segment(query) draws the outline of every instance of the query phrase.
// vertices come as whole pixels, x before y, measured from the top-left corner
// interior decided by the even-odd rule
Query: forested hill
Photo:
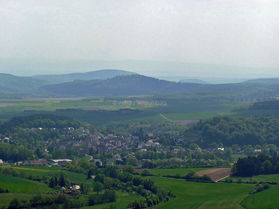
[[[154,78],[136,74],[127,71],[115,70],[101,70],[84,73],[79,73],[60,75],[52,75],[28,77],[23,77],[6,74],[0,74],[0,98],[45,97],[81,97],[104,96],[132,96],[139,95],[188,94],[191,98],[212,100],[233,101],[246,101],[267,100],[279,97],[279,84],[275,79],[270,82],[249,82],[229,84],[205,84],[189,83],[173,82]]]
[[[185,131],[184,136],[185,142],[188,144],[195,143],[203,147],[208,147],[212,145],[217,145],[222,144],[225,146],[230,146],[234,144],[243,145],[262,145],[266,143],[271,144],[279,145],[279,119],[271,117],[256,117],[242,118],[222,117],[218,117],[204,122],[201,122]]]
[[[187,94],[192,93],[193,97],[214,98],[222,98],[222,100],[237,101],[253,101],[261,99],[270,99],[279,96],[279,84],[261,84],[249,83],[227,84],[215,84],[217,85],[208,84],[180,83],[168,81],[140,75],[130,75],[126,76],[119,76],[109,79],[102,80],[76,81],[52,85],[43,86],[38,90],[38,94],[46,96],[61,97],[79,97],[102,96],[125,96],[167,94]]]
[[[136,73],[122,70],[108,69],[103,69],[105,70],[100,70],[87,72],[83,73],[75,73],[56,75],[41,75],[33,76],[33,78],[34,78],[46,81],[49,83],[54,84],[60,83],[71,82],[77,80],[93,80],[102,79],[100,80],[112,78],[118,76],[131,75]]]
[[[179,83],[156,79],[155,78],[139,75],[131,75],[127,76],[118,76],[110,79],[104,80],[78,81],[70,82],[61,84],[44,86],[39,89],[44,94],[56,96],[79,96],[83,97],[88,96],[116,96],[135,95],[170,94],[188,93],[203,87],[202,85],[196,84],[189,84]]]
[[[37,114],[39,115],[34,115],[22,117],[17,117],[13,118],[10,120],[1,124],[0,125],[0,134],[4,134],[8,131],[12,131],[17,128],[58,128],[56,129],[71,127],[76,128],[80,127],[80,122],[75,120],[69,119],[68,117],[52,115],[42,114]]]
[[[245,81],[244,83],[250,83],[265,84],[279,84],[279,78],[265,78],[261,79],[254,79]]]
[[[40,86],[46,84],[46,82],[36,79],[31,78],[33,77],[24,77],[16,76],[8,74],[0,73],[0,98],[3,97],[8,97],[11,95],[17,94],[24,95],[30,95]]]

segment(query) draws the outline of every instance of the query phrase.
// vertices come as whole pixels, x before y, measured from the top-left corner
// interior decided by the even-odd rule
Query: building
[[[45,159],[40,159],[38,160],[34,160],[26,161],[22,164],[29,166],[48,166],[48,161]]]
[[[72,162],[72,160],[70,159],[53,159],[49,161],[51,162],[50,163],[54,166],[66,166],[67,164]]]
[[[3,165],[4,163],[2,159],[0,159],[0,165]]]
[[[96,166],[101,167],[102,167],[103,164],[101,160],[99,159],[91,159],[90,162],[94,163]]]

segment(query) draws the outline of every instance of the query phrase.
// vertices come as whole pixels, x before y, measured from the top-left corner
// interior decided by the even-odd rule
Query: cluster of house
[[[23,161],[25,162],[21,161],[20,161],[15,164],[18,166],[66,166],[67,164],[72,162],[72,160],[70,159],[53,159],[49,160],[43,159],[37,159],[39,160],[35,160]]]
[[[75,135],[68,132],[67,136],[67,140],[63,141],[62,143],[62,141],[58,144],[56,145],[61,149],[65,149],[74,147],[78,147],[83,144],[100,152],[122,152],[124,151],[132,148],[143,149],[147,150],[151,148],[158,147],[160,146],[159,142],[157,142],[151,139],[145,142],[141,141],[138,136],[128,135],[130,136],[117,136],[113,134],[104,135],[100,134],[91,134],[85,130],[86,131],[79,135]]]

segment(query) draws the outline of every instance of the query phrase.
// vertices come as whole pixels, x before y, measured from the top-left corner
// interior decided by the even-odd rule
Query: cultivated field
[[[65,98],[11,99],[0,99],[0,121],[7,120],[15,116],[20,116],[43,113],[61,115],[67,116],[79,120],[91,123],[95,125],[102,125],[114,122],[147,121],[151,123],[156,123],[168,121],[177,121],[178,124],[185,125],[190,121],[203,120],[217,116],[234,114],[232,110],[241,106],[246,106],[249,104],[240,102],[232,103],[206,102],[199,101],[193,102],[181,96],[174,100],[168,97],[159,98],[147,97],[137,98],[133,97],[89,98]],[[123,109],[134,110],[139,110],[132,112],[118,111]],[[165,117],[161,117],[162,113]]]
[[[179,176],[183,177],[187,175],[189,173],[193,171],[194,172],[196,172],[207,169],[205,168],[177,168],[173,169],[154,169],[150,170],[153,175],[160,176],[166,176],[170,175],[175,176]]]
[[[230,176],[231,172],[231,168],[215,168],[213,169],[203,170],[196,173],[197,176],[201,176],[206,175],[210,177],[213,181],[217,182],[229,176]]]

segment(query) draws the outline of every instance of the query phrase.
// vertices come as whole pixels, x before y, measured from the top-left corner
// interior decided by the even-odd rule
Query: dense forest
[[[235,165],[234,166],[233,171],[235,176],[250,176],[264,174],[278,174],[279,172],[279,158],[276,154],[271,157],[271,156],[262,155],[256,156],[249,156],[245,158],[239,159]]]
[[[198,123],[184,132],[184,136],[185,142],[189,144],[196,143],[203,147],[212,145],[213,144],[221,144],[225,146],[230,146],[235,144],[242,145],[255,145],[272,144],[279,145],[279,119],[272,117],[254,117],[244,118],[222,117],[217,117],[207,121]]]

